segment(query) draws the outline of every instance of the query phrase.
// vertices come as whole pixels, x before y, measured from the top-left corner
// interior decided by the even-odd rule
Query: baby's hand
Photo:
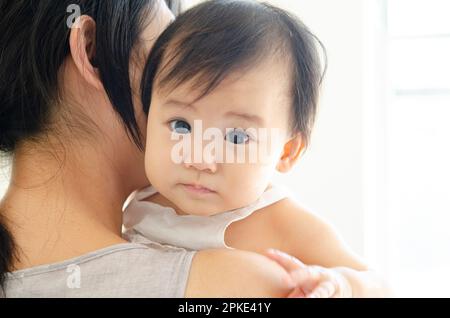
[[[288,298],[345,298],[352,297],[352,286],[346,277],[337,270],[324,268],[319,266],[307,266],[294,257],[280,251],[271,249],[267,251],[267,256],[282,266],[290,275],[293,290],[288,296]]]

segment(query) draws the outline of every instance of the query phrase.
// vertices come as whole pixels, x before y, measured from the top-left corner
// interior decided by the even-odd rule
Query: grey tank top
[[[179,298],[184,296],[190,268],[195,252],[181,248],[164,245],[153,242],[133,231],[124,233],[124,238],[131,242],[111,246],[65,261],[47,265],[43,265],[13,272],[7,274],[4,291],[0,291],[0,297],[12,298],[25,297],[55,297],[60,298],[71,297],[158,297]]]

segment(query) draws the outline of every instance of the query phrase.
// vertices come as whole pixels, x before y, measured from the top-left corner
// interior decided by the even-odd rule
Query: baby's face
[[[160,90],[156,84],[149,113],[145,162],[147,177],[160,194],[173,203],[181,213],[196,215],[211,215],[245,206],[257,200],[268,186],[283,152],[285,144],[289,139],[289,117],[291,110],[288,87],[289,81],[286,68],[282,63],[272,61],[261,64],[244,73],[236,73],[231,75],[209,94],[197,101],[198,91],[194,92],[189,82],[168,92]],[[241,154],[239,163],[237,153]]]

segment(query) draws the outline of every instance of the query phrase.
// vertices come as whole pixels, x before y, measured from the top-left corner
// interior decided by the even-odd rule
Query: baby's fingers
[[[317,287],[324,278],[321,271],[320,271],[314,266],[309,266],[304,268],[300,268],[296,270],[291,272],[290,275],[292,281],[296,286],[300,286],[305,293],[309,293]]]
[[[304,298],[306,297],[306,293],[303,291],[301,287],[297,287],[286,297],[289,298]]]
[[[321,283],[320,283],[313,291],[306,296],[309,298],[329,298],[333,297],[336,292],[336,286],[333,282],[329,281],[325,281]]]
[[[266,252],[266,256],[275,261],[285,269],[289,273],[294,271],[300,268],[304,268],[307,266],[306,265],[296,258],[290,255],[280,251],[278,250],[270,249]]]
[[[285,269],[289,273],[291,286],[296,287],[289,297],[304,297],[308,292],[308,294],[318,286],[320,282],[324,280],[324,273],[319,266],[308,266],[306,265],[296,258],[290,255],[280,251],[271,249],[266,252],[266,255],[271,259],[275,261]]]
[[[317,284],[321,279],[322,281],[322,276],[321,272],[315,269],[315,267],[310,266],[303,268],[299,268],[291,272],[290,275],[292,279],[297,285],[302,284],[309,282]]]

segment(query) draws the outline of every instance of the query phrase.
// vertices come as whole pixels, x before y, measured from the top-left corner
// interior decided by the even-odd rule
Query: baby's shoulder
[[[244,219],[232,223],[229,228],[232,228],[237,231],[241,229],[246,232],[254,232],[251,230],[257,230],[260,234],[262,230],[268,232],[272,230],[277,230],[295,215],[295,218],[302,218],[306,216],[307,212],[299,204],[288,197],[287,197],[255,211]]]
[[[254,211],[252,214],[241,220],[231,223],[228,227],[225,233],[225,241],[228,246],[242,248],[243,241],[249,244],[254,241],[254,238],[258,238],[258,241],[265,240],[273,246],[274,242],[278,240],[283,241],[283,236],[279,234],[283,232],[285,227],[289,225],[289,219],[292,219],[292,215],[296,215],[296,218],[303,219],[306,212],[300,205],[288,197],[286,197],[274,203]]]
[[[334,233],[334,231],[328,223],[293,199],[288,197],[256,211],[245,219],[232,223],[227,230],[225,237],[227,244],[234,247],[255,250],[259,247],[269,246],[287,251],[291,251],[293,242],[300,246],[310,242],[319,240],[329,233]],[[249,246],[252,244],[257,244],[254,246]],[[257,252],[263,252],[262,250]]]
[[[303,240],[314,240],[328,235],[333,236],[337,233],[331,224],[323,218],[292,198],[286,198],[266,207],[254,214],[256,218],[260,213],[260,216],[265,221],[269,223],[273,231],[284,236],[292,236],[297,239],[301,238]]]
[[[276,202],[257,211],[255,215],[259,214],[263,217],[268,218],[272,221],[274,225],[281,226],[291,223],[294,221],[299,221],[303,224],[307,225],[312,222],[323,222],[323,220],[314,213],[299,202],[289,197],[283,199]]]

